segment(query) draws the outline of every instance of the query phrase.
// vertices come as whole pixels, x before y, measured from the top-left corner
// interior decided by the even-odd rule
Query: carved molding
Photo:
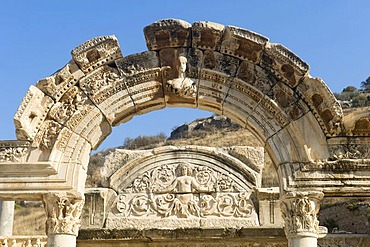
[[[46,230],[48,235],[53,234],[66,234],[73,235],[77,236],[80,225],[80,218],[82,210],[84,203],[84,199],[80,197],[75,196],[71,196],[64,194],[56,194],[50,193],[43,196],[43,201],[47,215]]]
[[[0,141],[0,163],[7,162],[21,162],[25,160],[25,156],[28,151],[29,147],[29,142],[23,141]]]
[[[289,192],[284,195],[281,201],[281,205],[282,215],[284,219],[284,227],[285,233],[288,238],[297,235],[313,236],[317,236],[319,231],[319,222],[317,216],[320,206],[319,202],[323,196],[323,192]]]

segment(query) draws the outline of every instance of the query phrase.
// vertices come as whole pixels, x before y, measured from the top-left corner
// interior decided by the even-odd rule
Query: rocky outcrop
[[[224,116],[220,116],[216,115],[217,116],[212,116],[208,118],[199,119],[192,121],[194,122],[184,124],[178,127],[174,130],[171,133],[169,138],[167,139],[171,140],[185,138],[192,136],[192,133],[199,131],[210,131],[222,129],[233,130],[237,130],[241,128],[241,126],[236,123],[234,123],[231,119]]]

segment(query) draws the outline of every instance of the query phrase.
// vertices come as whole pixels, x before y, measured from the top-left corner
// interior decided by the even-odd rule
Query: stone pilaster
[[[82,210],[84,203],[83,197],[79,196],[74,196],[61,193],[50,193],[43,196],[43,201],[47,215],[46,229],[48,237],[48,247],[65,246],[71,247],[76,246],[76,239],[80,225],[80,218]]]
[[[317,216],[320,206],[319,202],[323,197],[323,192],[313,191],[309,192],[309,191],[296,192],[289,192],[282,196],[281,205],[282,215],[284,219],[284,228],[288,241],[290,247],[311,246],[317,246],[317,242],[319,227],[319,223]]]

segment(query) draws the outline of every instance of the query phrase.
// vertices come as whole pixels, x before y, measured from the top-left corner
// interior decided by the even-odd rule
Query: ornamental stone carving
[[[80,197],[72,196],[64,194],[54,194],[50,193],[43,196],[43,201],[44,205],[47,215],[46,230],[48,235],[53,234],[66,234],[73,235],[77,236],[80,225],[80,218],[82,210],[84,203],[84,199]]]
[[[317,237],[319,229],[319,223],[317,217],[320,208],[319,201],[323,196],[323,192],[289,192],[282,198],[281,205],[282,215],[284,219],[284,227],[285,233],[288,238],[295,235],[313,236]]]
[[[242,181],[235,181],[231,175],[224,171],[215,170],[208,166],[191,164],[187,162],[182,162],[179,164],[169,164],[155,167],[147,171],[133,180],[126,188],[122,188],[116,197],[107,222],[108,228],[130,228],[135,227],[139,228],[154,227],[199,227],[204,226],[211,227],[249,227],[259,225],[257,215],[252,201],[250,198],[253,189],[246,190],[245,185],[239,183]]]
[[[7,162],[20,162],[25,160],[25,156],[29,149],[29,142],[23,141],[0,141],[0,163]]]
[[[187,77],[186,78],[185,70],[186,72],[187,59],[185,56],[181,55],[178,58],[177,70],[178,72],[178,78],[173,79],[167,81],[166,86],[167,91],[181,97],[195,97],[197,91],[196,87],[196,83],[191,79]]]

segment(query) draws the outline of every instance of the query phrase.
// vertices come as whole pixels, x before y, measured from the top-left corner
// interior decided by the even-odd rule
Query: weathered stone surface
[[[28,140],[32,141],[39,130],[42,123],[45,119],[48,112],[54,103],[52,99],[44,94],[41,90],[31,85],[26,95],[23,99],[14,117],[14,122],[16,129],[17,140]]]
[[[189,146],[184,148],[174,147],[167,147],[144,151],[127,151],[122,150],[110,154],[107,158],[104,167],[112,167],[103,173],[110,176],[110,186],[119,193],[107,200],[112,202],[109,207],[109,213],[106,228],[140,229],[152,228],[201,227],[207,228],[222,227],[252,227],[258,225],[258,217],[250,197],[254,192],[254,188],[261,185],[260,175],[263,164],[263,153],[262,148],[243,147],[236,147],[223,149]],[[121,162],[123,157],[126,162]],[[239,179],[244,176],[244,181]]]
[[[222,37],[224,30],[224,26],[220,24],[206,21],[199,21],[201,22],[196,22],[192,24],[192,47],[202,49],[207,49],[216,50],[220,45]]]
[[[52,98],[56,101],[59,101],[66,91],[67,91],[72,87],[77,84],[80,78],[84,76],[84,74],[79,68],[74,60],[72,60],[61,69],[56,72],[51,76],[43,79],[37,82],[36,87]]]
[[[86,42],[72,50],[71,54],[74,60],[83,72],[87,73],[103,65],[113,63],[117,59],[123,57],[119,46],[118,41],[114,35],[111,36],[105,36],[97,37]]]
[[[17,140],[9,141],[1,141],[0,139],[0,163],[9,162],[24,162],[26,159],[26,154],[28,153],[30,144],[28,141],[15,141]]]
[[[292,52],[285,47],[279,44],[268,44],[265,49],[263,55],[262,54],[261,66],[268,70],[284,82],[288,84],[290,87],[295,88],[309,71],[309,66],[297,56]]]
[[[268,38],[253,32],[238,27],[228,26],[225,29],[224,35],[222,41],[220,52],[226,54],[230,55],[235,56],[244,60],[248,60],[254,63],[258,63],[260,61],[262,53],[263,52],[268,41]]]
[[[336,136],[342,131],[341,127],[341,123],[343,116],[342,109],[340,105],[324,82],[319,78],[315,79],[309,76],[306,76],[303,81],[297,88],[297,92],[302,95],[302,98],[309,106],[326,135],[332,136]]]
[[[144,33],[148,50],[159,50],[163,48],[176,47],[189,47],[191,44],[191,25],[185,21],[174,19],[168,19],[164,20],[161,20],[149,25],[144,28]]]

